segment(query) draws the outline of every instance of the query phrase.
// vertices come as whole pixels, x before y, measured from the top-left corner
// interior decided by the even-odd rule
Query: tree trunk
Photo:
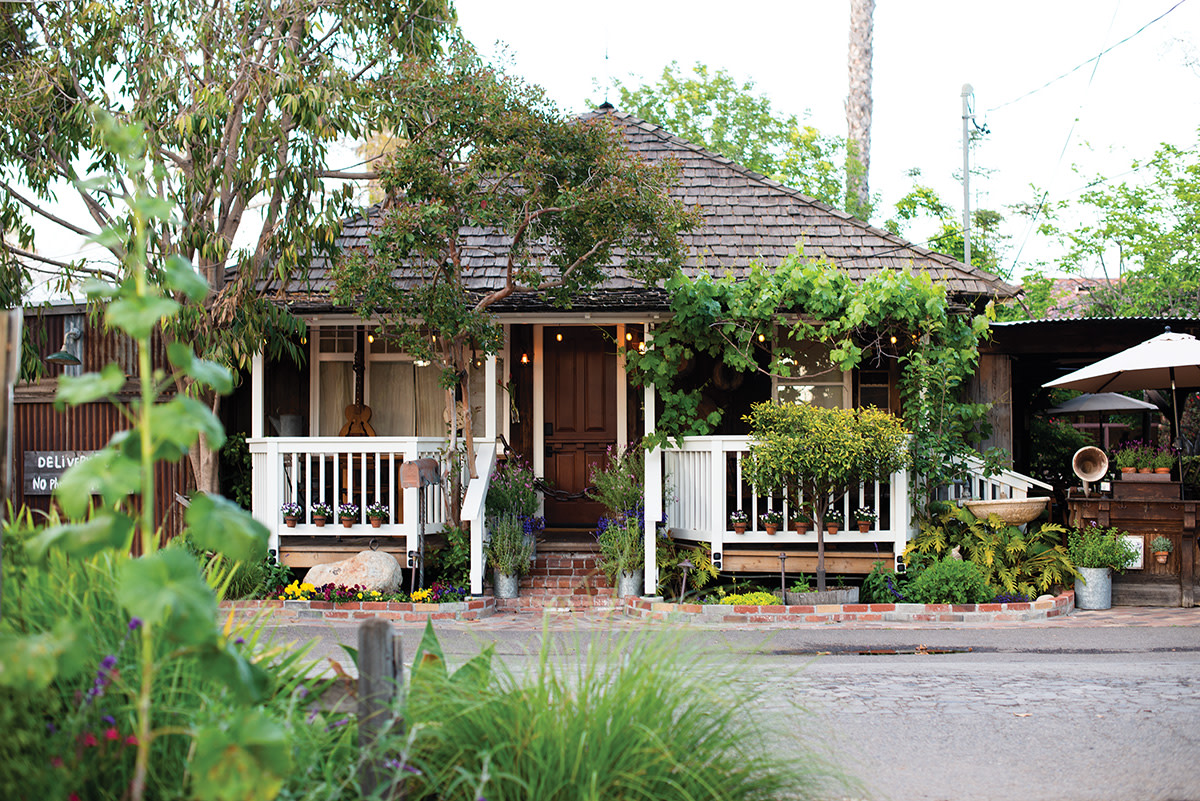
[[[870,135],[872,111],[872,82],[873,18],[875,0],[851,0],[848,64],[849,81],[846,108],[848,130],[846,176],[846,210],[864,219],[869,215],[870,200],[868,176],[870,160]]]
[[[188,458],[195,490],[209,494],[220,494],[220,453],[210,447],[206,437],[202,434],[196,443],[189,448]],[[214,415],[219,416],[221,396],[209,390],[198,399],[210,407]]]

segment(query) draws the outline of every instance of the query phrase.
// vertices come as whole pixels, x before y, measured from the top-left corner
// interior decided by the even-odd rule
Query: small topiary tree
[[[824,518],[831,502],[845,494],[855,482],[881,479],[906,466],[909,460],[906,444],[909,436],[898,417],[877,409],[832,409],[800,404],[779,404],[765,402],[754,405],[745,419],[752,426],[748,479],[759,492],[777,492],[786,487],[798,487],[815,523],[818,540],[817,591],[825,591],[824,542]]]

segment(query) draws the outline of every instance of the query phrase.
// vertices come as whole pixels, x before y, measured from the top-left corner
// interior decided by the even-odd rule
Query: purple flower
[[[307,697],[308,693],[307,688],[303,685],[299,685],[297,689],[297,697],[302,700]]]
[[[350,717],[344,717],[327,725],[325,730],[327,731],[347,725],[350,721]]]
[[[128,625],[128,629],[131,631],[134,631],[138,629],[142,626],[143,622],[140,618],[136,617],[132,617]]]
[[[240,636],[235,639],[234,644],[237,645],[241,645],[245,643],[245,639]]]
[[[101,671],[111,671],[117,664],[117,659],[115,655],[110,654],[105,657],[100,664]]]
[[[114,717],[110,715],[106,715],[102,717],[102,720],[107,726],[112,727],[116,725],[116,722]]]

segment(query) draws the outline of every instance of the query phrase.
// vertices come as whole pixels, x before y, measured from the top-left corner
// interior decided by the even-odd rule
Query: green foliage
[[[404,717],[412,735],[396,739],[397,758],[408,770],[397,771],[409,799],[450,801],[552,799],[588,801],[641,798],[663,801],[805,799],[846,794],[840,780],[815,756],[793,740],[786,760],[762,745],[762,731],[800,724],[763,718],[758,697],[743,684],[720,681],[719,668],[667,638],[623,638],[610,645],[588,648],[575,667],[563,668],[548,637],[529,677],[516,677],[494,666],[489,649],[452,672],[447,666],[431,626],[427,628],[413,668]]]
[[[663,127],[670,133],[701,146],[750,169],[792,187],[835,208],[845,208],[846,141],[841,137],[827,136],[795,116],[776,111],[767,97],[755,94],[753,80],[739,84],[729,72],[697,63],[687,76],[675,61],[665,67],[657,83],[631,88],[614,79],[612,86],[618,91],[618,109]],[[846,208],[851,214],[867,221],[873,209],[869,208]]]
[[[895,573],[892,567],[881,561],[875,561],[871,571],[864,579],[860,591],[860,602],[867,604],[874,604],[908,602],[907,587],[911,580],[917,575],[917,570],[899,574]]]
[[[437,551],[434,564],[438,580],[457,586],[469,585],[470,565],[470,532],[468,528],[449,525],[445,525],[441,532],[446,541],[445,545]]]
[[[932,188],[919,182],[921,171],[914,169],[909,174],[915,181],[913,188],[895,204],[895,217],[885,223],[884,227],[896,234],[903,234],[911,222],[921,219],[930,220],[937,226],[932,234],[922,238],[931,249],[962,261],[965,257],[965,243],[961,211],[942,200]],[[973,266],[1007,279],[1012,271],[1002,267],[1001,261],[1004,251],[1004,242],[1010,237],[999,232],[1005,218],[999,211],[984,209],[971,209],[971,262]]]
[[[588,491],[588,497],[602,504],[610,514],[617,516],[635,513],[644,506],[644,476],[645,450],[638,444],[632,444],[624,451],[614,446],[608,446],[604,467],[594,467],[589,477],[591,486]]]
[[[695,591],[706,586],[718,577],[719,572],[712,561],[711,546],[707,543],[699,543],[695,545],[681,545],[668,536],[659,536],[656,540],[656,563],[659,571],[657,593],[665,598],[674,598],[681,603],[690,591]],[[686,561],[693,566],[687,569],[687,581],[685,586],[683,581],[684,569],[681,564]]]
[[[533,555],[533,546],[530,538],[525,533],[522,519],[513,513],[504,513],[488,519],[488,540],[484,546],[484,553],[487,563],[504,575],[521,575],[528,571],[530,559]]]
[[[943,286],[935,284],[927,274],[881,270],[859,285],[833,264],[797,252],[772,270],[757,265],[744,280],[677,274],[668,280],[672,317],[656,327],[653,348],[628,354],[632,379],[639,384],[654,383],[664,401],[651,444],[685,436],[710,434],[722,417],[719,409],[705,417],[698,414],[700,392],[680,388],[678,365],[696,354],[705,353],[735,372],[764,371],[785,379],[792,375],[791,351],[783,347],[772,349],[773,343],[817,343],[830,349],[829,369],[847,370],[897,360],[901,367],[900,388],[906,428],[912,432],[910,451],[916,473],[926,479],[913,493],[922,512],[937,488],[952,482],[966,470],[964,456],[977,455],[971,446],[985,437],[988,406],[964,401],[967,385],[977,366],[979,339],[987,333],[987,318],[953,312]]]
[[[599,566],[609,579],[610,583],[615,583],[618,576],[623,573],[630,573],[642,567],[644,563],[644,542],[641,519],[638,515],[629,514],[613,519],[604,519],[598,535],[598,542],[600,550]]]
[[[997,594],[989,584],[982,569],[973,562],[964,560],[946,559],[934,563],[925,569],[908,585],[905,595],[910,602],[921,603],[978,604],[992,600]]]
[[[1195,313],[1200,292],[1200,249],[1196,234],[1200,221],[1200,145],[1185,149],[1163,143],[1151,158],[1132,163],[1133,177],[1116,182],[1097,175],[1088,181],[1088,188],[1072,203],[1049,204],[1044,232],[1057,239],[1067,250],[1055,267],[1094,276],[1097,270],[1112,281],[1093,287],[1084,313],[1094,316],[1190,316]],[[1059,225],[1058,216],[1071,220],[1069,225]]]
[[[1137,553],[1133,545],[1124,539],[1125,532],[1115,528],[1106,529],[1093,525],[1071,531],[1068,536],[1067,555],[1075,567],[1096,568],[1109,568],[1120,573],[1137,559]]]
[[[485,500],[485,513],[490,516],[505,513],[510,513],[525,517],[532,517],[537,514],[540,507],[538,492],[535,486],[535,476],[528,464],[509,460],[497,464],[490,477],[488,494]]]
[[[907,545],[904,557],[907,564],[918,569],[932,561],[947,559],[955,547],[959,548],[963,559],[973,562],[981,569],[986,580],[1001,593],[1036,597],[1049,591],[1054,585],[1067,583],[1076,575],[1061,540],[1066,530],[1057,524],[1044,524],[1034,530],[1031,523],[1027,532],[1006,523],[994,514],[983,520],[978,519],[965,508],[948,506],[937,514],[921,522],[919,534]]]
[[[654,165],[627,150],[618,131],[604,117],[583,121],[563,118],[538,90],[484,64],[466,44],[456,43],[447,57],[432,63],[405,62],[389,77],[401,97],[403,146],[394,151],[384,170],[383,184],[390,197],[385,217],[368,255],[358,252],[338,259],[333,271],[335,301],[354,306],[363,318],[380,317],[383,334],[397,341],[406,352],[441,365],[443,386],[469,392],[467,377],[478,355],[497,353],[503,343],[502,330],[489,307],[514,293],[536,295],[565,308],[578,293],[596,285],[621,251],[632,279],[649,284],[663,278],[683,261],[686,250],[678,234],[696,224],[697,216],[667,194],[676,173],[669,165]],[[471,265],[464,258],[463,239],[469,228],[492,229],[503,242],[507,261],[503,286],[481,293],[467,287]],[[398,285],[393,276],[398,268],[410,273],[414,280]],[[471,402],[464,396],[467,419],[464,429],[469,442]]]
[[[1164,536],[1160,535],[1153,538],[1149,545],[1150,552],[1160,553],[1164,552],[1169,553],[1173,551],[1173,545],[1170,539]]]
[[[252,503],[252,460],[245,434],[236,433],[228,435],[220,451],[220,457],[222,494],[234,501],[245,510],[250,511]]]
[[[1030,461],[1031,475],[1052,484],[1064,497],[1067,488],[1076,484],[1077,480],[1071,468],[1073,454],[1080,448],[1091,445],[1091,440],[1085,432],[1079,430],[1065,421],[1034,414],[1030,419],[1031,457]]]
[[[774,594],[766,592],[752,592],[744,594],[734,594],[725,596],[718,602],[722,605],[754,605],[758,606],[767,605],[777,605],[782,603],[778,596]]]

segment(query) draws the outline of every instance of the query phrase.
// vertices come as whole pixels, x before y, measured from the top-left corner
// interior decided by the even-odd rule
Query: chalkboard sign
[[[50,495],[53,491],[62,475],[69,467],[95,453],[95,451],[25,451],[24,456],[24,495]]]

